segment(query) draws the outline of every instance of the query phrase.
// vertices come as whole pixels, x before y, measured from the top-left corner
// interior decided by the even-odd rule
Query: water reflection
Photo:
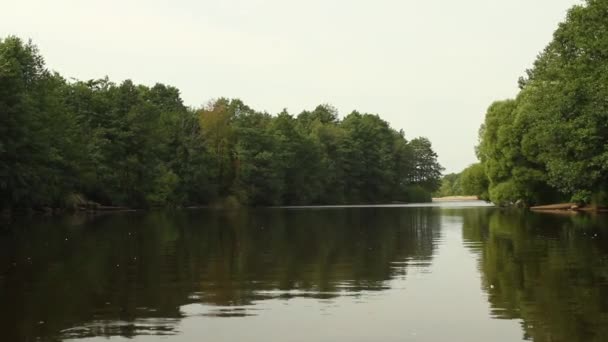
[[[272,209],[231,212],[211,211],[117,215],[88,220],[72,218],[42,222],[20,222],[0,233],[0,329],[6,341],[27,341],[73,337],[121,335],[127,337],[148,334],[172,334],[183,317],[192,313],[222,317],[241,317],[257,314],[255,303],[268,299],[314,298],[324,300],[389,289],[389,280],[406,276],[408,266],[423,267],[430,265],[440,233],[441,211],[435,208],[344,208],[298,210]],[[192,306],[201,303],[214,308],[203,312]]]
[[[0,341],[58,340],[68,338],[123,336],[127,338],[171,335],[172,339],[191,340],[200,336],[218,338],[229,329],[234,337],[257,332],[253,339],[263,341],[269,332],[292,330],[291,319],[310,330],[322,324],[345,333],[328,337],[326,331],[310,332],[300,340],[346,340],[374,336],[379,340],[410,341],[463,340],[474,341],[527,339],[537,341],[603,341],[608,334],[608,220],[606,216],[557,216],[482,208],[312,208],[304,210],[270,209],[232,212],[210,211],[116,215],[93,218],[73,217],[60,220],[29,220],[0,229]],[[216,335],[210,334],[202,327],[216,327]]]
[[[469,247],[480,254],[480,269],[483,280],[483,289],[487,291],[494,316],[503,319],[521,319],[524,338],[536,341],[605,341],[608,337],[608,217],[584,215],[564,216],[495,210],[491,211],[463,211],[463,236]]]

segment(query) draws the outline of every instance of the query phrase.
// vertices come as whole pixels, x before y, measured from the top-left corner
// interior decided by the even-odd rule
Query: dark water
[[[227,211],[157,212],[57,219],[28,219],[0,229],[0,341],[74,340],[99,341],[279,341],[608,341],[608,216],[557,216],[448,204],[428,207],[321,208]]]

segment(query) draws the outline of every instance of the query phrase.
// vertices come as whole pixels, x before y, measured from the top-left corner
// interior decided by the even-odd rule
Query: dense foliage
[[[463,194],[462,188],[460,183],[461,173],[451,173],[443,176],[441,179],[440,187],[439,188],[434,195],[438,197],[459,196]]]
[[[275,116],[255,111],[239,100],[219,99],[200,109],[186,108],[177,88],[160,84],[150,87],[135,84],[129,80],[116,84],[106,79],[69,82],[56,73],[48,71],[36,47],[15,37],[8,37],[0,42],[0,207],[55,207],[68,206],[84,197],[105,204],[139,207],[220,203],[237,203],[251,205],[366,203],[430,200],[430,192],[437,190],[442,169],[427,138],[405,140],[403,131],[396,131],[376,115],[353,112],[340,120],[335,109],[326,104],[294,116],[284,111]]]
[[[478,196],[480,199],[487,200],[488,198],[487,190],[488,186],[488,180],[485,174],[484,165],[477,163],[469,166],[460,173],[453,173],[445,175],[441,180],[441,184],[439,190],[434,194],[439,197],[454,196]]]
[[[608,178],[608,2],[601,0],[587,0],[585,4],[573,7],[568,13],[567,20],[558,27],[552,41],[538,57],[533,66],[520,81],[521,90],[515,99],[495,102],[488,110],[484,124],[480,131],[480,144],[477,151],[489,181],[488,193],[491,200],[499,204],[521,203],[530,204],[564,200],[605,203]]]

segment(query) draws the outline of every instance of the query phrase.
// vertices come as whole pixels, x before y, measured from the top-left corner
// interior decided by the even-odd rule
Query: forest
[[[177,88],[159,83],[151,87],[127,81],[115,83],[106,78],[85,81],[67,80],[58,73],[49,70],[36,46],[10,35],[0,41],[0,209],[47,208],[75,208],[82,202],[134,208],[199,206],[204,205],[248,205],[252,206],[326,204],[351,204],[430,201],[432,192],[439,187],[442,169],[429,140],[423,137],[407,140],[402,130],[395,130],[377,115],[354,111],[340,119],[336,109],[329,105],[321,105],[312,110],[293,115],[284,110],[275,115],[254,110],[238,99],[216,98],[200,108],[190,108],[183,103]]]
[[[515,98],[495,102],[489,108],[479,132],[479,144],[476,150],[480,164],[472,165],[473,171],[462,175],[475,185],[474,193],[499,205],[518,205],[525,206],[563,201],[608,205],[608,1],[598,0],[588,0],[582,5],[578,5],[570,9],[566,19],[553,34],[553,39],[539,55],[533,65],[519,81],[520,90]]]

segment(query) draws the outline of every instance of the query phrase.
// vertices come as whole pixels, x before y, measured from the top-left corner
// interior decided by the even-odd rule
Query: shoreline
[[[480,199],[476,196],[445,196],[447,197],[442,197],[432,198],[432,202],[450,202],[475,201],[479,201]]]
[[[530,211],[544,213],[561,213],[559,214],[569,213],[574,214],[583,212],[584,213],[608,213],[608,207],[599,206],[595,205],[584,205],[580,206],[575,203],[559,203],[553,204],[529,207]]]

